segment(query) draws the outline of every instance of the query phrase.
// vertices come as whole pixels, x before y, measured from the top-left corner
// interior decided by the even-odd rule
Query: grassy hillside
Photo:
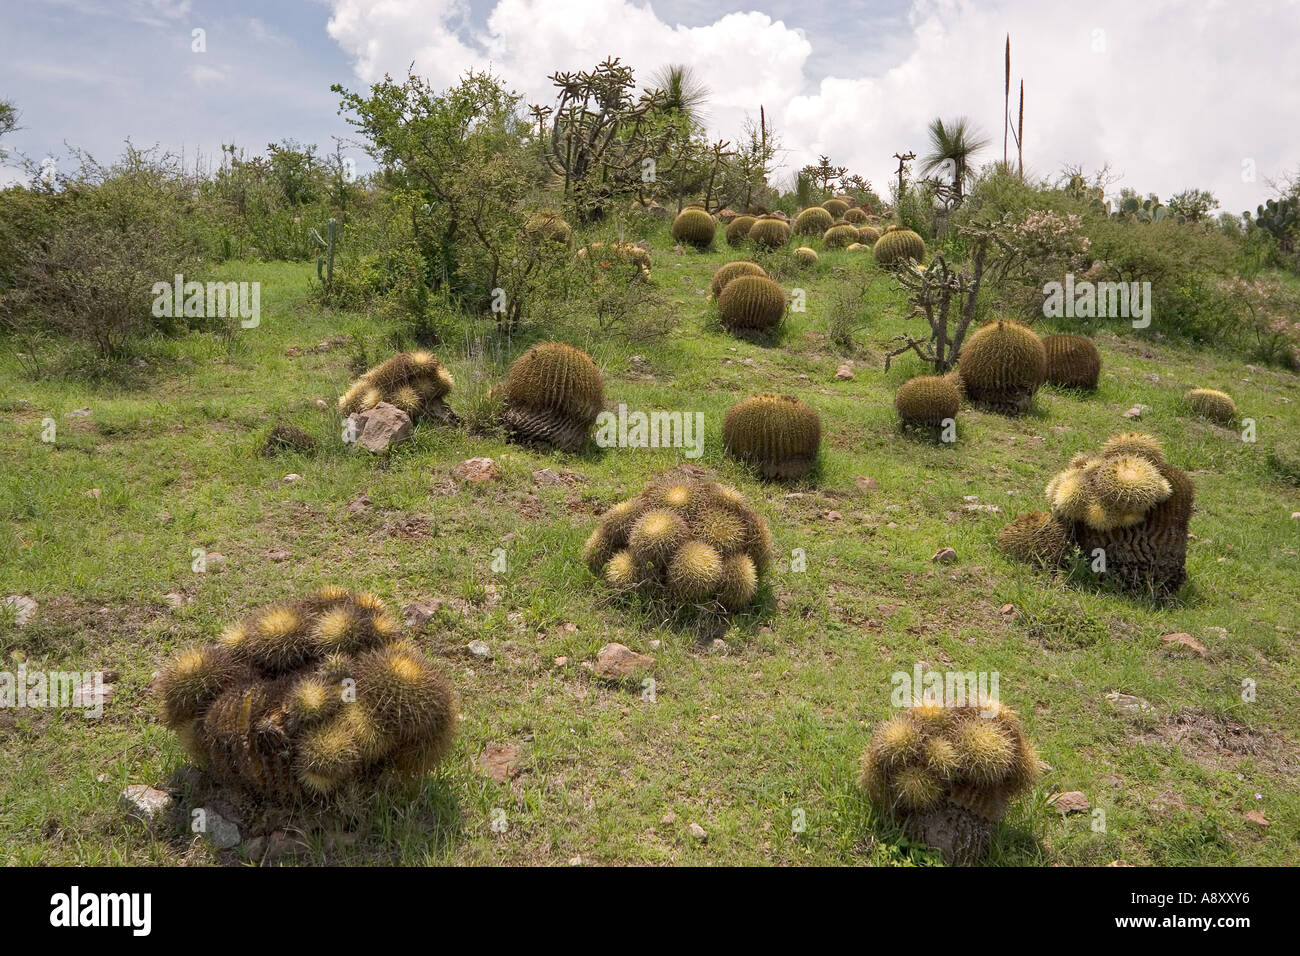
[[[782,557],[757,608],[717,635],[678,629],[609,598],[578,557],[598,513],[682,459],[678,450],[590,450],[578,456],[548,455],[430,425],[382,460],[343,446],[333,400],[349,382],[349,347],[290,355],[341,333],[364,339],[372,359],[386,355],[389,321],[321,310],[310,298],[308,265],[228,263],[228,277],[263,283],[260,328],[160,342],[129,388],[25,378],[11,356],[0,359],[0,594],[31,594],[41,609],[25,629],[0,621],[0,669],[111,670],[121,675],[103,720],[52,710],[0,711],[0,861],[15,863],[236,863],[195,837],[152,838],[124,818],[116,799],[126,784],[166,782],[185,761],[146,693],[152,674],[175,649],[210,638],[242,612],[329,582],[372,590],[397,607],[422,599],[444,603],[416,640],[447,669],[463,697],[464,719],[453,754],[417,792],[385,792],[355,838],[313,838],[313,862],[490,863],[932,864],[936,854],[908,844],[854,789],[857,761],[874,723],[890,714],[890,674],[915,666],[999,672],[1002,700],[1018,710],[1051,770],[1005,820],[993,855],[996,864],[1275,864],[1300,862],[1300,707],[1296,609],[1300,599],[1300,377],[1160,341],[1161,315],[1145,333],[1118,322],[1096,339],[1104,360],[1101,388],[1087,397],[1043,388],[1030,415],[1017,420],[962,409],[956,445],[933,444],[898,431],[892,392],[923,366],[912,356],[881,372],[889,338],[917,326],[888,278],[859,252],[825,252],[815,272],[781,279],[806,291],[807,311],[790,315],[780,342],[754,345],[721,332],[706,298],[711,272],[731,254],[675,252],[665,229],[654,237],[654,282],[679,329],[651,343],[565,333],[604,369],[611,404],[705,413],[704,466],[738,487],[769,517]],[[1098,588],[1083,575],[1058,576],[1007,561],[993,547],[997,529],[1017,513],[1042,507],[1042,485],[1073,455],[1134,424],[1121,414],[1135,404],[1150,406],[1140,421],[1198,484],[1186,586],[1172,605],[1160,608]],[[734,400],[763,390],[795,393],[820,411],[825,434],[819,469],[792,487],[763,485],[721,453],[721,416]],[[838,380],[827,320],[837,293],[871,273],[852,380]],[[656,699],[600,681],[581,665],[609,640],[655,656]],[[457,378],[452,407],[472,405],[529,340],[496,354],[473,353],[454,340],[436,350]],[[1225,388],[1257,426],[1258,441],[1179,414],[1178,397],[1192,386]],[[259,441],[275,419],[303,426],[323,443],[317,456],[259,457]],[[483,486],[456,481],[452,467],[473,455],[495,458],[503,477]],[[1061,817],[1046,798],[1079,789],[1106,815],[1102,833],[1088,814]],[[515,776],[500,784],[482,771],[480,756],[492,746],[517,747]],[[1207,647],[1205,658],[1171,654],[1160,636],[1185,631]],[[1111,692],[1143,697],[1154,712],[1131,713],[1106,700]],[[193,573],[192,549],[221,553],[225,564]],[[57,420],[57,443],[41,442],[44,418]],[[464,650],[476,638],[492,647],[486,661]],[[956,549],[955,564],[931,562],[940,547]],[[495,548],[505,549],[508,570],[492,571]],[[790,570],[793,550],[806,553],[806,571]],[[505,832],[493,831],[493,810],[504,810]]]

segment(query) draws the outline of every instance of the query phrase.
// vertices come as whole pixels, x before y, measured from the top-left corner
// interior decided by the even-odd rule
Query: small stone
[[[318,408],[322,409],[326,409],[329,407],[327,402],[321,398],[315,398],[314,403]]]
[[[500,477],[500,470],[496,463],[493,459],[485,457],[476,457],[461,462],[453,469],[452,476],[458,479],[475,483],[484,483]]]
[[[729,646],[726,641],[721,638],[716,638],[710,643],[709,648],[712,653],[722,655],[726,655],[729,651]]]
[[[282,478],[283,483],[296,483],[302,480],[302,475],[295,473],[289,473]]]
[[[388,403],[380,402],[375,407],[349,417],[351,435],[355,435],[356,443],[374,453],[383,452],[392,445],[410,438],[413,426],[412,420],[407,413]]]
[[[829,510],[823,514],[824,520],[833,522],[842,520],[842,514],[837,510]]]
[[[169,793],[143,784],[127,786],[119,796],[119,803],[126,811],[128,817],[138,820],[151,830],[155,830],[173,807],[173,799]]]
[[[14,623],[18,627],[25,627],[35,615],[38,608],[37,602],[29,596],[21,595],[9,595],[0,606],[5,612],[13,614]]]
[[[661,824],[668,825],[674,823],[677,817],[674,811],[667,811],[661,819]]]
[[[708,836],[707,832],[698,824],[693,822],[687,828],[688,832],[692,837],[700,842],[707,842]]]
[[[1290,516],[1292,520],[1300,520],[1300,511],[1292,512]]]
[[[931,562],[949,564],[955,562],[958,557],[957,552],[952,547],[945,547],[936,552],[932,557]]]
[[[1000,609],[1000,613],[1003,617],[1012,618],[1017,617],[1017,610],[1014,604],[1006,603]]]
[[[855,480],[856,484],[861,490],[868,491],[879,490],[880,484],[876,478],[868,476],[858,476]]]
[[[838,367],[834,376],[836,380],[851,380],[855,378],[854,372],[850,364],[846,363]]]
[[[1244,814],[1245,819],[1262,827],[1266,827],[1270,826],[1270,821],[1260,812],[1252,809]]]
[[[505,783],[511,778],[519,774],[519,752],[518,747],[512,744],[488,744],[481,753],[479,760],[479,766],[483,773],[498,783]]]
[[[225,818],[212,808],[206,806],[203,810],[205,826],[204,832],[208,839],[216,849],[223,850],[231,849],[239,845],[241,841],[239,830],[235,823]]]
[[[1048,803],[1053,806],[1063,815],[1085,812],[1091,808],[1090,802],[1081,791],[1070,791],[1056,794],[1048,798]]]
[[[1150,410],[1149,406],[1139,404],[1131,407],[1122,414],[1122,417],[1129,419],[1140,419],[1145,412]]]
[[[277,563],[281,563],[289,559],[291,555],[288,551],[281,549],[276,549],[267,553],[267,558],[271,561]]]
[[[227,560],[225,556],[219,552],[209,552],[204,558],[206,567],[210,570],[218,569],[225,564]]]
[[[654,664],[654,656],[638,654],[622,644],[612,642],[603,646],[598,652],[595,664],[595,673],[602,678],[616,680],[635,676],[647,670]]]
[[[1185,632],[1178,632],[1164,635],[1160,638],[1166,650],[1175,651],[1182,649],[1188,650],[1198,657],[1205,657],[1207,653],[1206,647],[1200,642]]]
[[[350,514],[364,514],[371,510],[372,501],[368,495],[363,494],[349,502],[347,510]]]
[[[570,866],[581,866],[583,863],[582,859],[580,855],[570,858],[568,862]]]
[[[75,409],[66,413],[65,417],[70,418],[85,418],[90,417],[92,413],[91,408],[85,407],[86,408]]]
[[[402,607],[402,613],[406,624],[411,627],[423,627],[442,606],[442,601],[436,600],[414,602]]]
[[[257,859],[264,863],[268,863],[278,860],[300,858],[309,856],[312,852],[310,846],[300,838],[286,831],[278,830],[265,839],[264,848]],[[250,849],[250,859],[253,857]]]
[[[563,667],[567,666],[568,662],[568,658],[565,656],[559,656],[554,659],[554,665],[557,667]]]
[[[480,639],[476,639],[468,643],[466,647],[470,654],[479,658],[488,658],[491,654],[491,650],[489,645]]]
[[[1120,709],[1132,712],[1145,713],[1154,713],[1155,709],[1149,702],[1142,698],[1131,695],[1115,692],[1105,694],[1106,700]]]
[[[101,496],[101,489],[97,488],[92,488],[84,492],[85,496],[95,499],[99,499]]]

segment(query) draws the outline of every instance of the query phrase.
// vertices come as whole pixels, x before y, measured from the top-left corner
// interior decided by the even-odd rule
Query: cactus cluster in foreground
[[[776,480],[796,479],[808,473],[815,463],[821,439],[821,425],[818,413],[803,401],[788,395],[764,394],[745,399],[730,408],[724,418],[723,431],[724,445],[729,454],[755,468],[763,477]]]
[[[366,411],[384,402],[401,409],[415,421],[426,418],[444,421],[454,418],[443,399],[451,392],[454,382],[450,372],[439,364],[437,358],[426,350],[400,353],[371,369],[354,382],[338,400],[338,411],[345,416]]]
[[[756,263],[745,260],[737,260],[725,264],[716,270],[711,281],[711,293],[715,300],[729,282],[739,277],[747,275],[756,276],[766,276],[767,274],[763,268]]]
[[[566,451],[575,451],[587,442],[592,425],[604,405],[603,377],[595,364],[585,352],[562,343],[547,342],[530,347],[510,367],[504,387],[504,405],[499,415],[511,438],[525,444],[534,444]]]
[[[1184,582],[1187,532],[1194,501],[1194,485],[1188,475],[1167,461],[1161,444],[1152,436],[1139,433],[1123,433],[1110,437],[1096,455],[1079,454],[1046,485],[1045,493],[1052,515],[1022,515],[1001,531],[998,544],[1015,557],[1061,560],[1069,554],[1069,545],[1056,557],[1056,551],[1063,534],[1102,575],[1115,580],[1125,591],[1163,595],[1177,591]]]
[[[635,497],[608,509],[584,546],[584,560],[593,573],[618,592],[637,592],[687,605],[704,607],[718,605],[729,611],[739,611],[751,603],[757,592],[760,577],[773,561],[774,546],[768,524],[735,489],[677,469],[660,476]]]
[[[1040,769],[1039,757],[1024,735],[1016,712],[990,699],[960,706],[917,703],[876,727],[861,761],[860,784],[878,810],[899,820],[909,838],[938,849],[950,865],[976,865],[985,858],[1002,815],[1013,798],[1032,788]]]
[[[177,735],[189,755],[218,782],[278,803],[325,797],[347,785],[371,783],[385,773],[421,774],[433,767],[449,748],[457,721],[457,700],[450,685],[415,646],[402,640],[400,624],[376,596],[329,586],[298,600],[261,609],[226,629],[216,642],[183,652],[161,671],[154,686],[164,721]]]

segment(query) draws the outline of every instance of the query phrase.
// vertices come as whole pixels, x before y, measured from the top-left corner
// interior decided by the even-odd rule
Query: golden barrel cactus
[[[1225,392],[1212,389],[1197,388],[1190,390],[1183,395],[1182,402],[1194,415],[1227,426],[1235,423],[1238,415],[1234,400]]]
[[[700,249],[708,249],[713,245],[717,224],[716,219],[700,206],[688,206],[676,217],[671,227],[671,234],[676,241]]]
[[[729,454],[755,468],[763,477],[778,480],[797,479],[808,473],[815,463],[821,439],[821,425],[818,413],[803,401],[788,395],[764,394],[743,400],[730,408],[724,418],[723,431],[724,445]]]
[[[567,451],[576,451],[586,442],[593,424],[604,404],[603,377],[595,364],[585,352],[562,343],[548,342],[532,346],[514,361],[507,375],[501,419],[511,438],[525,444],[535,444]]]
[[[1062,564],[1070,552],[1072,542],[1070,525],[1048,512],[1036,511],[1031,513],[1019,515],[1000,530],[996,540],[999,549],[1016,560],[1053,566]]]
[[[371,369],[354,382],[338,400],[339,413],[346,416],[369,410],[381,403],[388,403],[404,411],[415,421],[426,419],[449,422],[456,417],[443,401],[453,388],[454,382],[450,372],[439,364],[436,356],[426,351],[402,352]]]
[[[716,299],[728,283],[734,279],[744,275],[761,276],[768,275],[763,268],[756,263],[743,260],[738,260],[723,265],[716,270],[711,281],[711,295]]]
[[[867,222],[868,218],[866,213],[860,208],[852,207],[846,210],[842,217],[845,221],[856,226],[860,226]]]
[[[800,265],[806,267],[810,267],[817,264],[819,257],[816,251],[808,247],[799,247],[794,250],[792,254],[795,261]]]
[[[891,225],[876,240],[874,246],[874,257],[879,264],[887,267],[896,264],[905,264],[909,259],[921,264],[924,260],[926,250],[924,241],[920,235],[912,230],[898,225]]]
[[[1051,334],[1042,338],[1047,360],[1046,373],[1046,382],[1056,386],[1078,388],[1091,391],[1096,389],[1101,367],[1101,356],[1092,340],[1084,336],[1073,334]]]
[[[779,217],[771,215],[765,215],[758,218],[751,226],[748,237],[758,245],[769,249],[782,247],[789,242],[791,235],[791,227],[786,221]]]
[[[824,208],[814,205],[803,210],[796,216],[793,229],[795,234],[805,236],[822,234],[834,223],[834,217]]]
[[[857,226],[858,236],[858,241],[873,248],[873,254],[875,244],[880,237],[880,230],[873,226],[868,224],[862,224]]]
[[[839,222],[827,229],[823,235],[823,243],[828,248],[843,248],[858,241],[859,235],[857,228],[846,222]]]
[[[973,403],[988,410],[1016,416],[1028,409],[1036,392],[1046,378],[1046,353],[1042,342],[1028,326],[1009,319],[996,319],[982,326],[973,333],[959,352],[959,367],[966,394]]]
[[[850,207],[850,203],[843,198],[835,197],[823,203],[822,206],[835,220],[841,218]]]
[[[743,275],[729,281],[718,296],[717,305],[719,320],[729,331],[766,331],[780,324],[784,316],[787,302],[784,290],[777,282],[765,276]]]
[[[959,408],[961,397],[959,390],[949,379],[938,376],[918,376],[904,383],[896,393],[895,404],[900,419],[905,425],[939,427],[949,420],[955,419]]]
[[[749,238],[750,229],[757,220],[753,215],[739,215],[732,219],[725,229],[725,240],[730,247],[737,247]]]

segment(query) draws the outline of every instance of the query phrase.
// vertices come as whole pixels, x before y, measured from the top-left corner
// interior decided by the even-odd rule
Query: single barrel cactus
[[[758,218],[751,227],[748,235],[749,239],[761,246],[768,248],[778,248],[787,244],[791,236],[791,227],[784,219],[773,215],[765,215]]]
[[[1183,404],[1195,415],[1223,425],[1231,425],[1236,422],[1238,413],[1233,399],[1226,393],[1218,390],[1197,388],[1190,390],[1183,395]]]
[[[1103,445],[1099,456],[1078,455],[1048,483],[1045,493],[1054,516],[1071,527],[1073,541],[1098,572],[1114,580],[1126,591],[1163,596],[1177,591],[1184,582],[1187,532],[1194,501],[1194,484],[1184,472],[1168,463],[1160,443],[1149,435],[1130,433],[1113,436]]]
[[[784,317],[786,306],[785,292],[779,284],[766,276],[743,275],[729,281],[718,296],[717,305],[719,320],[729,331],[768,330],[778,325]]]
[[[773,561],[774,546],[768,524],[735,489],[683,471],[671,471],[655,480],[638,496],[608,509],[584,546],[584,559],[590,570],[617,591],[641,593],[699,607],[739,611],[753,602],[761,576]]]
[[[725,231],[725,240],[730,247],[737,247],[749,238],[750,229],[757,220],[755,216],[745,215],[740,215],[731,220],[728,224]]]
[[[1046,354],[1042,342],[1029,327],[1013,320],[998,319],[981,326],[970,337],[960,352],[959,366],[966,394],[972,402],[991,411],[1012,415],[1020,414],[1029,408],[1034,394],[1046,378]]]
[[[161,670],[154,686],[165,723],[175,732],[189,755],[219,782],[276,803],[327,797],[347,785],[370,783],[385,773],[424,774],[447,752],[456,727],[457,701],[451,686],[415,646],[402,640],[400,623],[375,596],[329,586],[297,601],[271,606],[226,629],[216,643],[186,651]]]
[[[558,212],[551,210],[542,210],[529,217],[525,224],[525,229],[528,234],[540,238],[554,241],[566,245],[572,241],[573,233],[570,226]]]
[[[924,241],[921,236],[912,230],[898,225],[891,225],[875,240],[874,253],[877,263],[886,267],[896,264],[904,264],[910,259],[920,263],[924,261],[926,249]]]
[[[1047,359],[1046,381],[1053,385],[1091,390],[1096,390],[1101,367],[1101,356],[1092,340],[1084,336],[1072,334],[1052,334],[1041,338]]]
[[[1041,764],[1014,711],[990,699],[950,706],[920,702],[878,725],[862,758],[859,784],[879,811],[899,820],[909,838],[940,851],[949,865],[977,865],[985,859],[999,822],[1011,800],[1034,786]]]
[[[866,213],[862,209],[854,207],[850,207],[844,213],[842,217],[845,221],[854,225],[859,226],[867,222],[868,218]]]
[[[843,216],[850,206],[849,202],[842,198],[836,197],[824,202],[822,206],[833,218],[837,219]]]
[[[693,246],[699,249],[709,249],[714,241],[717,223],[713,216],[701,207],[691,206],[682,210],[671,225],[671,234],[677,242]]]
[[[712,295],[716,299],[728,283],[734,279],[744,275],[763,276],[767,275],[764,269],[756,263],[742,260],[738,260],[725,264],[716,270],[712,278],[711,287]]]
[[[881,235],[880,230],[873,226],[867,224],[857,225],[859,241],[865,245],[871,246],[874,253],[874,247]]]
[[[1068,524],[1050,513],[1036,511],[1018,516],[1001,529],[997,538],[998,548],[1009,556],[1018,560],[1054,566],[1063,563],[1070,552],[1072,544],[1071,528]]]
[[[857,228],[846,222],[839,222],[827,229],[823,235],[823,243],[828,248],[842,248],[858,241],[859,237]]]
[[[799,247],[794,250],[792,254],[796,262],[801,265],[807,267],[813,266],[819,261],[819,257],[816,251],[808,247]]]
[[[505,384],[501,418],[511,438],[526,444],[537,444],[567,451],[576,451],[586,442],[593,424],[604,404],[603,379],[599,369],[585,352],[561,343],[547,342],[530,347],[510,367]]]
[[[765,478],[780,480],[795,479],[807,474],[815,463],[821,439],[821,425],[818,413],[803,401],[788,395],[763,394],[746,399],[731,407],[724,416],[723,435],[725,448],[732,456],[751,465]]]
[[[368,410],[381,403],[388,403],[404,411],[415,421],[426,419],[451,422],[455,417],[443,399],[451,392],[454,382],[448,370],[440,365],[434,354],[423,351],[412,351],[398,354],[363,374],[338,400],[339,413],[346,416]]]
[[[960,403],[961,395],[957,387],[948,379],[938,376],[918,376],[904,383],[896,394],[895,403],[900,419],[905,425],[935,427],[940,427],[948,420],[955,419]]]
[[[825,208],[814,206],[805,209],[799,213],[794,222],[794,234],[799,235],[820,235],[830,228],[834,221],[833,216]]]

